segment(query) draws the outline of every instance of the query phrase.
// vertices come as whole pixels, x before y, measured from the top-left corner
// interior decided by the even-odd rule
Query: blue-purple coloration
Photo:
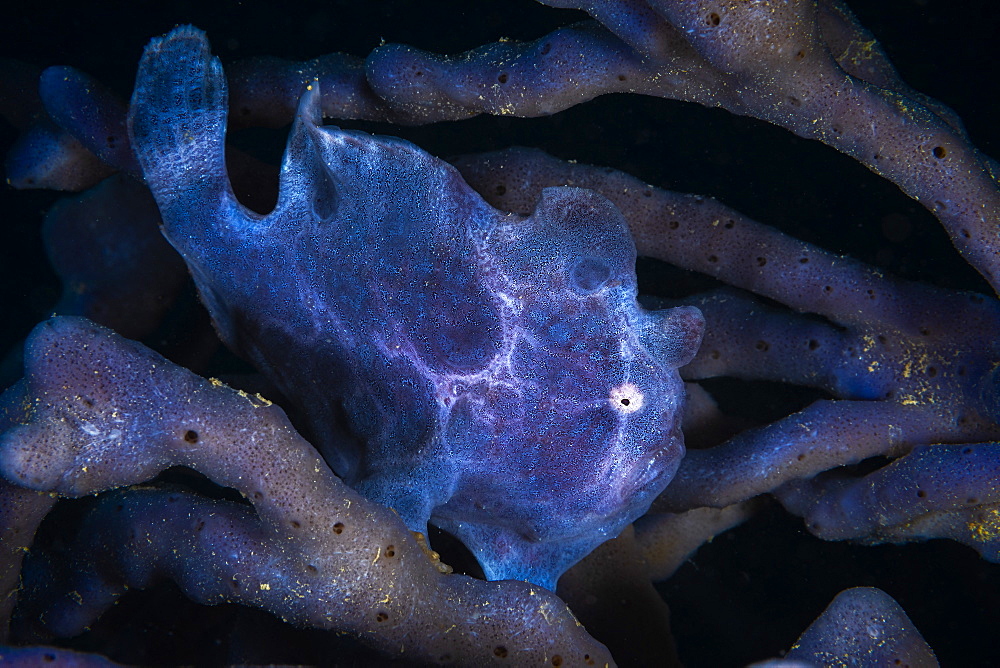
[[[233,197],[223,161],[227,103],[224,75],[201,32],[182,27],[148,47],[139,71],[130,119],[132,143],[163,216],[165,235],[185,258],[224,341],[256,364],[305,413],[311,435],[338,473],[369,497],[395,509],[412,530],[424,531],[429,520],[458,536],[476,555],[490,579],[525,579],[551,588],[564,570],[643,513],[674,475],[683,453],[680,419],[684,388],[675,369],[693,357],[701,337],[702,316],[693,306],[647,313],[636,305],[635,249],[619,211],[600,194],[577,188],[547,188],[531,217],[502,213],[483,202],[452,167],[402,140],[319,127],[317,89],[306,93],[287,146],[276,209],[263,218],[242,207]]]

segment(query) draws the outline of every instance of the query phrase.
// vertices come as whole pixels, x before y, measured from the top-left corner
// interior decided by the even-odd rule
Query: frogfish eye
[[[644,395],[637,386],[630,382],[626,382],[619,385],[612,387],[609,394],[609,401],[614,409],[623,414],[628,414],[636,412],[642,408],[644,401]]]

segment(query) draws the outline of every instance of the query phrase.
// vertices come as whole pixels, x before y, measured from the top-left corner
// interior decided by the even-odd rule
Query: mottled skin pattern
[[[675,369],[694,356],[704,321],[693,306],[647,313],[636,305],[635,248],[619,211],[601,195],[578,188],[547,188],[531,217],[503,213],[487,205],[450,166],[402,140],[319,127],[317,89],[306,94],[288,143],[276,209],[264,218],[246,210],[233,197],[224,164],[226,90],[221,68],[200,32],[183,27],[150,46],[141,62],[130,119],[133,146],[163,215],[165,235],[186,260],[223,339],[265,373],[308,416],[310,433],[337,472],[367,496],[396,510],[412,530],[424,531],[429,520],[457,535],[475,553],[489,579],[525,579],[551,588],[564,570],[643,513],[671,479],[684,452],[679,417],[685,391]]]

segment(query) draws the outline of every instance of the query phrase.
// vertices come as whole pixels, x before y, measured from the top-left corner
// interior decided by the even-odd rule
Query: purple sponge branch
[[[27,344],[24,394],[31,403],[25,422],[9,429],[1,438],[0,465],[4,476],[22,486],[69,496],[80,496],[148,480],[172,465],[194,468],[221,486],[237,489],[252,503],[254,512],[236,505],[210,509],[206,502],[187,499],[188,512],[165,511],[152,536],[160,547],[142,552],[121,551],[116,555],[126,569],[152,568],[175,574],[189,595],[208,601],[232,600],[266,609],[295,623],[350,632],[381,650],[432,662],[446,656],[470,665],[504,653],[520,662],[549,661],[598,666],[612,663],[605,648],[588,636],[559,598],[542,589],[522,582],[485,582],[458,575],[443,575],[393,511],[367,501],[336,478],[313,448],[295,432],[280,409],[263,398],[236,391],[175,366],[153,352],[80,318],[51,318],[37,327]],[[133,512],[136,523],[151,520],[141,509]],[[109,592],[97,589],[102,606]],[[200,529],[212,537],[199,543]]]

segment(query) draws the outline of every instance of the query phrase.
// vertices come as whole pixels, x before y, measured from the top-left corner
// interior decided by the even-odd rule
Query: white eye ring
[[[611,388],[609,400],[614,409],[624,414],[634,413],[642,408],[644,401],[644,396],[637,386],[629,382]]]

